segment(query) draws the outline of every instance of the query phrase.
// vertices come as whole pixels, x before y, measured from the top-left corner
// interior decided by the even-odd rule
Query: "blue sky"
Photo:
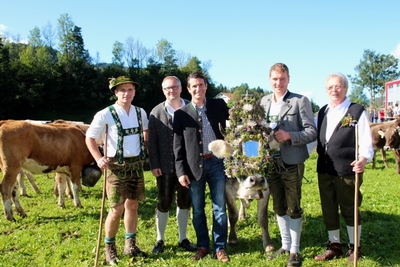
[[[66,13],[70,15],[75,25],[81,27],[85,45],[93,58],[98,51],[101,62],[111,62],[112,45],[116,41],[123,43],[130,37],[140,41],[147,49],[155,48],[158,41],[164,38],[172,44],[173,49],[196,56],[202,61],[211,61],[210,75],[216,84],[220,83],[230,88],[245,83],[252,87],[259,87],[269,90],[268,72],[271,65],[281,61],[289,66],[291,79],[289,90],[307,95],[321,106],[328,100],[324,87],[325,78],[334,71],[355,76],[354,68],[360,61],[366,48],[382,54],[391,54],[400,59],[400,0],[381,1],[341,0],[335,1],[307,0],[303,1],[295,0],[278,1],[260,0],[206,0],[200,1],[166,0],[119,0],[109,1],[71,0],[67,1],[45,0],[40,1],[24,0],[0,0],[0,34],[25,40],[36,25],[40,30],[49,23],[55,28],[60,15]]]

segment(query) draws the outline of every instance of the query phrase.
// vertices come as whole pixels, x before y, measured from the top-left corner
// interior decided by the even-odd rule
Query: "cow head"
[[[400,127],[399,125],[395,125],[392,127],[388,127],[384,133],[384,137],[386,140],[385,146],[382,148],[385,150],[395,149],[399,149],[400,147]],[[384,131],[379,131],[382,132]]]
[[[259,199],[263,197],[263,195],[262,191],[266,190],[268,187],[267,179],[264,177],[258,174],[254,174],[245,178],[245,179],[240,181],[239,186],[237,193],[237,197],[243,199]]]

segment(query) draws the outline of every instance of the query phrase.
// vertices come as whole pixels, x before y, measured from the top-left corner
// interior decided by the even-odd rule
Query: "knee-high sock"
[[[340,243],[340,229],[335,229],[337,230],[332,230],[328,231],[328,237],[330,242],[333,243]]]
[[[162,240],[164,240],[164,237],[168,219],[169,215],[169,212],[162,212],[157,209],[156,210],[156,217],[157,235],[157,241]]]
[[[187,238],[186,237],[187,230],[189,215],[189,209],[180,209],[178,206],[176,210],[176,215],[178,223],[179,237],[179,242]]]
[[[293,253],[300,253],[300,241],[302,225],[302,218],[293,219],[289,217],[289,221],[290,233],[291,241],[290,252]]]
[[[289,217],[288,215],[280,216],[277,215],[278,226],[279,226],[281,236],[282,248],[288,251],[290,250],[291,242],[290,230],[289,225]]]
[[[353,226],[348,226],[347,224],[346,228],[347,227],[348,236],[349,238],[349,242],[350,244],[354,244],[354,232],[355,230]],[[360,224],[358,227],[358,246],[360,246],[360,240],[362,227]]]

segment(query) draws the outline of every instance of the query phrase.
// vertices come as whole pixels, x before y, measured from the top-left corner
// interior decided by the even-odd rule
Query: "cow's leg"
[[[375,169],[376,167],[376,150],[374,150],[373,158],[372,163],[372,169]]]
[[[250,207],[252,200],[253,199],[240,199],[239,217],[240,220],[246,220],[246,209],[250,208]]]
[[[396,173],[399,174],[400,174],[400,150],[397,149],[393,149],[395,155],[396,169]]]
[[[28,172],[24,172],[24,173],[28,179],[32,187],[37,194],[41,194],[41,192],[37,186],[34,180],[34,178],[32,174]]]
[[[56,175],[58,174],[56,172],[55,175],[54,180],[53,195],[57,197],[59,196],[59,183],[60,177]]]
[[[17,182],[19,186],[20,190],[20,195],[23,196],[28,196],[27,193],[24,181],[24,177],[25,175],[23,171],[21,170],[23,169],[21,169],[18,174],[17,177]]]
[[[228,244],[231,245],[236,245],[237,243],[236,224],[238,220],[238,210],[236,204],[237,183],[238,183],[236,179],[232,178],[228,178],[226,184],[226,198],[228,213],[229,231]]]
[[[22,206],[19,201],[17,184],[15,184],[12,190],[12,199],[14,203],[16,210],[22,218],[23,217],[27,217],[26,213],[25,212],[22,207]]]
[[[239,219],[244,221],[245,219],[246,221],[246,203],[244,199],[240,199],[239,217]]]
[[[263,198],[259,200],[258,201],[258,221],[262,230],[263,247],[266,253],[270,252],[275,250],[275,248],[269,234],[268,217],[268,206],[270,195],[269,189],[268,189],[264,191],[263,192]]]
[[[19,172],[20,167],[14,170],[9,169],[3,170],[3,177],[2,181],[0,185],[0,191],[2,196],[3,204],[4,214],[7,220],[14,221],[15,221],[12,210],[12,192],[14,188],[16,182],[16,178]],[[19,212],[23,211],[23,215],[24,214],[23,210],[19,210]]]
[[[70,175],[71,181],[73,194],[74,202],[75,206],[79,208],[83,208],[83,206],[81,204],[79,196],[79,191],[81,180],[80,182],[81,174],[81,168],[76,168],[70,167],[71,173],[71,177]]]
[[[63,209],[64,207],[65,209],[65,201],[64,194],[66,187],[66,174],[62,173],[56,173],[55,176],[55,183],[54,190],[55,192],[57,188],[58,198],[58,206]]]
[[[66,190],[65,192],[69,199],[73,199],[73,196],[72,183],[69,175],[66,175]]]
[[[382,159],[386,168],[390,168],[389,167],[386,156],[386,152],[382,147],[380,150],[382,155]]]

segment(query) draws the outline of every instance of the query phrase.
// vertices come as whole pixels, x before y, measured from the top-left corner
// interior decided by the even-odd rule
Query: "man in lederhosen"
[[[136,244],[136,237],[138,217],[138,202],[145,200],[144,186],[143,161],[145,157],[147,137],[148,119],[146,113],[142,108],[134,107],[131,103],[140,85],[124,75],[117,78],[111,78],[109,88],[114,93],[117,98],[116,103],[96,113],[86,135],[86,143],[98,166],[103,169],[108,169],[106,180],[106,188],[110,209],[105,222],[105,236],[106,262],[111,265],[117,264],[118,260],[115,238],[118,231],[121,216],[124,214],[125,238],[124,254],[132,256],[142,255],[143,257],[147,255],[140,250]],[[97,144],[95,140],[103,136],[108,128],[107,155],[103,156],[100,152]]]

